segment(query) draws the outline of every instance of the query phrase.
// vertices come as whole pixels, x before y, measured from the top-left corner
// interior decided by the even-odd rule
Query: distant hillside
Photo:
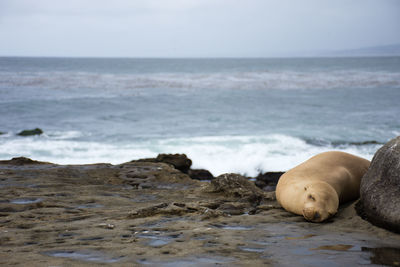
[[[321,57],[322,56],[400,56],[400,44],[394,44],[392,45],[378,46],[361,48],[357,49],[343,50],[334,51],[322,53]]]

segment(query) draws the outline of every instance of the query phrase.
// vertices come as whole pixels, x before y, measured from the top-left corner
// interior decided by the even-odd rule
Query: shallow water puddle
[[[262,253],[263,252],[268,249],[266,248],[268,247],[261,247],[245,246],[239,246],[238,248],[243,251],[250,252]]]
[[[42,199],[40,198],[20,198],[22,199],[18,199],[10,200],[10,203],[15,204],[22,204],[20,205],[26,204],[30,204],[42,202]]]
[[[170,243],[172,241],[170,240],[156,239],[151,241],[147,244],[150,246],[155,247],[163,246]]]
[[[297,247],[299,248],[295,248],[288,250],[294,255],[311,255],[314,253],[310,251],[308,251],[310,250],[304,247]]]
[[[255,227],[253,231],[246,232],[247,238],[245,245],[237,246],[240,250],[259,254],[263,258],[274,258],[276,265],[289,266],[297,265],[306,266],[350,266],[376,264],[395,266],[400,266],[400,248],[366,248],[366,244],[372,244],[380,241],[378,240],[354,233],[348,233],[341,235],[333,234],[327,231],[316,230],[310,227],[303,227],[292,224],[266,224],[262,226]],[[220,229],[226,225],[219,225]]]
[[[148,222],[141,225],[141,227],[149,229],[156,228],[164,227],[169,224],[178,221],[180,222],[187,221],[187,218],[183,217],[176,216],[172,217],[165,217],[167,216],[163,217],[163,218]]]
[[[104,240],[104,237],[96,236],[92,237],[86,237],[78,239],[81,241],[95,241]]]
[[[78,233],[70,232],[65,232],[61,233],[57,236],[60,238],[71,238],[75,236],[76,236],[80,235]]]
[[[155,200],[159,198],[157,195],[145,194],[143,195],[142,195],[132,198],[130,198],[131,201],[140,203],[145,202],[147,202]]]
[[[325,250],[342,251],[346,251],[353,247],[353,245],[347,245],[340,244],[336,245],[330,245],[320,246],[316,248],[312,248],[309,250]]]
[[[103,205],[95,203],[90,203],[86,204],[83,204],[75,207],[78,209],[99,208],[104,207]]]
[[[220,228],[228,230],[249,230],[253,229],[253,227],[243,226],[223,226]]]
[[[285,237],[286,240],[294,240],[305,239],[310,238],[315,236],[317,236],[313,234],[309,234],[307,235],[296,237]]]
[[[212,257],[214,258],[206,257],[194,257],[192,258],[188,258],[178,259],[170,261],[159,261],[153,260],[141,259],[137,261],[140,264],[144,265],[174,267],[198,266],[210,266],[219,265],[221,264],[233,262],[233,258],[221,257]]]
[[[179,234],[169,234],[164,232],[156,231],[143,231],[142,233],[137,235],[137,237],[141,238],[150,239],[150,241],[146,244],[153,247],[160,247],[168,244],[176,239],[181,237],[183,235]]]
[[[228,230],[249,230],[254,229],[254,227],[239,225],[232,225],[216,224],[211,224],[212,227]]]
[[[35,184],[16,183],[8,182],[9,181],[5,182],[0,182],[0,188],[12,188],[16,187],[27,188],[36,188],[40,187],[39,185]]]
[[[50,251],[43,253],[43,254],[54,257],[58,257],[67,258],[84,261],[102,263],[114,263],[119,261],[124,257],[118,257],[118,258],[107,255],[99,251],[84,250],[80,251],[75,251],[71,250],[65,251],[59,250],[57,251]]]

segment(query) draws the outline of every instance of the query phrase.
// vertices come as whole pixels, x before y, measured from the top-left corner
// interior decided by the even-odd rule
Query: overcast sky
[[[400,1],[395,0],[212,0],[0,0],[0,56],[93,56],[116,57],[259,57],[297,55],[306,52],[347,49],[400,43]]]

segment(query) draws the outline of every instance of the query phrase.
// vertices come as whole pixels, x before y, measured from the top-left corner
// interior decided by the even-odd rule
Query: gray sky
[[[395,0],[222,0],[0,0],[0,56],[79,56],[132,57],[260,57],[300,55],[304,52],[350,49],[400,43],[400,1]]]

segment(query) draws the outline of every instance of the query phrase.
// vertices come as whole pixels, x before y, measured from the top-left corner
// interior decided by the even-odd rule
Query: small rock
[[[18,133],[17,135],[22,136],[29,136],[36,135],[40,135],[44,132],[39,128],[34,128],[36,129],[28,130],[24,130]]]
[[[240,215],[244,214],[246,209],[247,209],[247,206],[246,206],[241,203],[229,202],[230,203],[225,203],[219,206],[218,209],[220,211],[230,215]]]
[[[184,154],[159,154],[156,159],[157,162],[161,162],[173,165],[174,167],[184,173],[188,173],[189,170],[192,164],[192,161]]]
[[[191,169],[188,171],[188,175],[193,179],[198,180],[210,180],[214,179],[214,177],[208,170],[202,169]]]
[[[0,164],[9,165],[14,165],[18,166],[23,165],[40,164],[48,164],[50,163],[37,161],[24,157],[15,157],[17,158],[13,158],[10,160],[2,160],[1,159]]]
[[[274,191],[278,182],[279,178],[285,173],[283,172],[268,172],[264,173],[260,173],[256,178],[255,185],[265,191]]]
[[[206,209],[202,212],[201,220],[208,220],[213,218],[217,218],[221,216],[226,216],[226,214],[224,212],[216,210]],[[210,229],[205,229],[208,230]]]
[[[210,190],[212,192],[217,193],[219,192],[232,197],[239,198],[243,200],[248,201],[252,203],[259,203],[263,199],[265,195],[263,191],[257,187],[250,181],[246,178],[240,175],[236,174],[223,174],[211,181]]]
[[[149,158],[134,160],[130,162],[142,162],[161,163],[165,163],[171,165],[176,169],[186,174],[187,174],[192,164],[192,161],[184,154],[160,154],[155,158]]]
[[[108,229],[114,229],[115,227],[115,225],[114,224],[101,223],[97,225],[99,226],[97,227]]]
[[[183,203],[179,203],[176,202],[172,204],[174,205],[182,208],[186,206],[187,205]]]

